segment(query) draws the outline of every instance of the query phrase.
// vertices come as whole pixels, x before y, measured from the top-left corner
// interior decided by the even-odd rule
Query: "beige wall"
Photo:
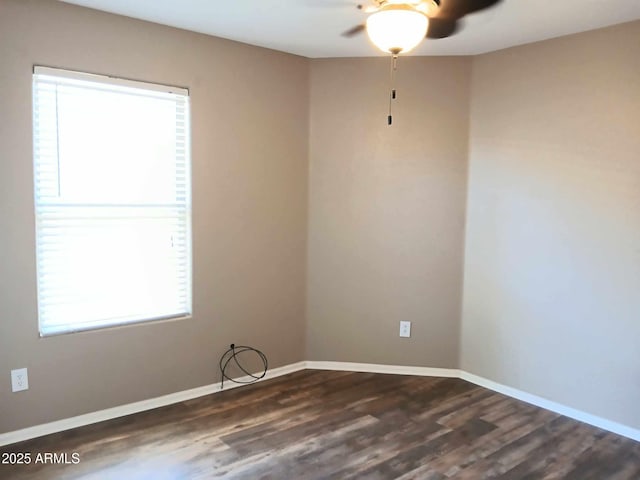
[[[469,372],[640,429],[640,207],[640,21],[628,24],[475,57],[473,64],[469,177],[462,347],[462,367]]]
[[[326,360],[437,367],[457,367],[462,280],[462,263],[467,154],[470,58],[400,58],[397,74],[398,98],[394,107],[394,125],[386,125],[389,63],[386,58],[313,60],[311,68],[311,95],[309,239],[307,306],[307,357],[311,360]],[[412,321],[412,338],[402,340],[398,335],[399,320]]]
[[[304,360],[304,301],[307,192],[308,64],[306,59],[50,1],[0,0],[0,287],[0,433],[219,381],[216,362],[230,342],[251,344],[265,351],[273,367]],[[31,114],[31,74],[33,63],[190,87],[192,100],[194,301],[194,319],[38,339],[35,278]],[[19,393],[10,393],[9,369],[29,367],[30,390]]]

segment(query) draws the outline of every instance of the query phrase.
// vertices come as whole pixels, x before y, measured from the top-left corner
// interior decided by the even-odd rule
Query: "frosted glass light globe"
[[[416,47],[425,37],[428,26],[428,17],[420,12],[407,5],[390,4],[367,18],[366,27],[369,38],[380,50],[394,54],[405,53]]]

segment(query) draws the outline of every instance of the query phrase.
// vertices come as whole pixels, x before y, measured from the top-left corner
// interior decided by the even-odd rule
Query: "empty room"
[[[640,4],[638,0],[535,2],[519,0],[162,0],[0,0],[0,479],[376,479],[457,480],[509,479],[640,480]]]

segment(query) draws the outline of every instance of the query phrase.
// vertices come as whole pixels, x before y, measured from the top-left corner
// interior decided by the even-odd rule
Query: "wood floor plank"
[[[27,451],[34,458],[38,453],[79,454],[80,464],[33,463],[29,465],[0,465],[0,478],[10,480],[66,479],[71,480],[137,479],[181,480],[224,478],[237,480],[278,479],[450,480],[557,480],[640,480],[640,443],[598,429],[457,379],[314,370],[299,372],[256,384],[0,448],[0,455]]]

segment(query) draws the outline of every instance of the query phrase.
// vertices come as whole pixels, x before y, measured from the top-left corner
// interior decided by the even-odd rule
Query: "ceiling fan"
[[[365,23],[355,26],[342,34],[346,37],[352,37],[366,30],[370,39],[378,48],[395,56],[401,53],[406,53],[419,44],[424,38],[435,39],[444,38],[455,34],[459,29],[461,19],[468,14],[491,7],[502,0],[372,0],[372,4],[368,6],[358,5],[358,8],[369,14]]]
[[[466,15],[493,6],[503,0],[372,0],[373,4],[368,6],[358,5],[358,8],[369,14],[365,23],[354,27],[342,34],[348,38],[362,32],[366,31],[370,39],[380,50],[391,54],[392,59],[390,81],[389,110],[387,118],[388,125],[392,125],[392,105],[397,95],[394,87],[398,56],[402,53],[406,53],[414,48],[426,38],[434,39],[443,38],[453,35],[459,28],[459,21]]]

